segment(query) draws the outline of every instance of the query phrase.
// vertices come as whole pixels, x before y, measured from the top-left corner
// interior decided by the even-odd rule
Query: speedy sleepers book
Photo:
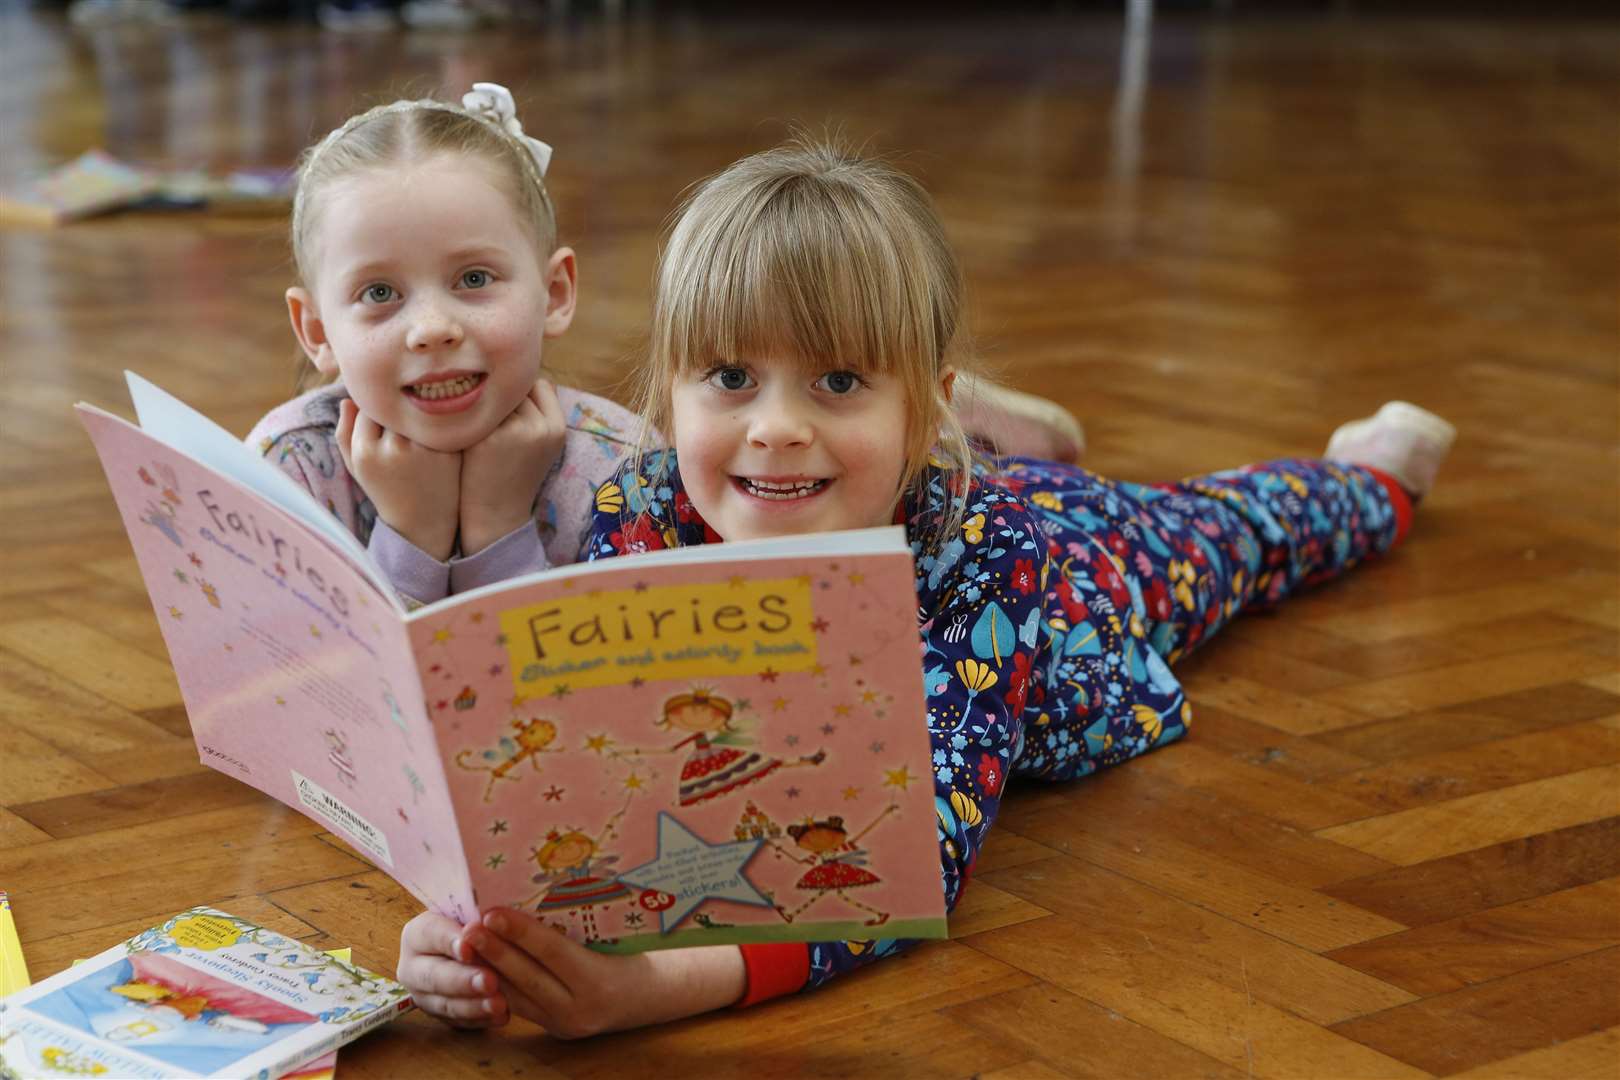
[[[202,760],[315,818],[430,906],[465,923],[493,904],[517,905],[579,940],[608,951],[761,941],[944,937],[945,926],[911,556],[899,527],[665,551],[555,569],[406,612],[358,543],[322,506],[231,436],[134,375],[129,378],[142,428],[88,406],[78,407],[104,464],[168,645]],[[634,507],[640,491],[607,496]]]
[[[8,1077],[279,1077],[413,1007],[404,986],[252,923],[211,908],[197,907],[179,914],[125,942],[37,984],[0,999],[0,1075]]]

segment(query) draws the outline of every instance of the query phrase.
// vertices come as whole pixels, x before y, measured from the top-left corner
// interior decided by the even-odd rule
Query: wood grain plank
[[[1620,765],[1606,765],[1520,784],[1319,830],[1315,834],[1401,865],[1410,865],[1547,831],[1620,815]]]
[[[1172,1077],[1205,1080],[1234,1080],[1243,1075],[1236,1069],[1069,992],[1051,987],[1027,987],[943,1011],[962,1027],[978,1031],[982,1038],[1014,1047],[1037,1059],[1048,1075],[1109,1080],[1126,1076]],[[1021,1063],[1000,1070],[1001,1075],[1022,1076]]]
[[[1620,1028],[1610,1028],[1480,1066],[1455,1075],[1456,1080],[1610,1080],[1615,1074],[1615,1062],[1620,1059]]]
[[[1420,755],[1345,774],[1330,781],[1327,786],[1371,801],[1387,810],[1407,809],[1620,761],[1620,717],[1611,717],[1587,723],[1575,724],[1430,755]]]
[[[1096,927],[1096,938],[1122,954],[1153,953],[1155,960],[1172,961],[1203,976],[1319,1023],[1327,1023],[1412,1000],[1409,993],[1326,960],[1309,951],[1185,901],[1175,899],[1130,878],[1068,859],[1058,859],[997,872],[990,883],[1054,911],[1074,926]],[[967,941],[977,947],[984,934]]]
[[[1590,685],[1585,680],[1470,701],[1464,706],[1422,713],[1315,736],[1311,741],[1376,762],[1432,754],[1620,713],[1620,693]]]
[[[168,664],[80,622],[62,616],[0,625],[0,645],[82,688],[133,711],[175,704],[181,700],[178,685]]]
[[[1611,946],[1620,945],[1620,879],[1611,879],[1397,933],[1388,937],[1325,953],[1327,957],[1422,996],[1441,994]]]
[[[1367,1017],[1350,1020],[1334,1026],[1332,1030],[1440,1077],[1620,1025],[1620,996],[1612,992],[1620,979],[1620,948],[1611,948],[1422,1000]]]
[[[1539,834],[1424,863],[1394,869],[1347,882],[1323,886],[1321,891],[1408,925],[1419,926],[1620,875],[1620,817]]]
[[[251,805],[267,808],[274,803],[268,796],[211,769],[203,772],[104,789],[100,791],[13,805],[9,809],[56,838],[67,838],[123,827],[161,818],[182,816],[216,808]]]
[[[1359,682],[1355,685],[1321,692],[1314,697],[1319,701],[1359,711],[1373,717],[1384,718],[1472,702],[1478,698],[1536,689],[1591,676],[1612,669],[1614,658],[1587,651],[1576,644],[1520,650],[1509,665],[1492,657],[1417,672]]]
[[[992,931],[975,939],[974,947],[990,955],[1247,1074],[1256,1077],[1345,1076],[1414,1080],[1427,1074],[1423,1071],[1253,997],[1244,990],[1187,970],[1172,956],[1152,951],[1122,953],[1086,926],[1056,918]],[[1233,975],[1241,986],[1249,974],[1244,961]]]

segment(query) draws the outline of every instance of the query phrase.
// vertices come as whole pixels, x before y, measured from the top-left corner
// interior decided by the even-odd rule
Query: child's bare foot
[[[1384,404],[1373,416],[1349,422],[1338,428],[1330,438],[1324,458],[1372,467],[1389,474],[1412,496],[1422,498],[1432,489],[1436,474],[1457,434],[1454,426],[1432,412],[1403,401],[1392,401]]]
[[[969,439],[1000,455],[1026,457],[1065,463],[1077,463],[1086,448],[1082,426],[1067,409],[1046,398],[1012,389],[972,375],[963,375],[956,380],[952,404]]]

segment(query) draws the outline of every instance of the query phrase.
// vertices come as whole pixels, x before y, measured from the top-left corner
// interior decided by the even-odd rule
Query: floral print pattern
[[[972,478],[962,526],[947,538],[937,536],[951,478],[934,469],[902,503],[913,551],[944,890],[953,910],[996,816],[1008,776],[1068,780],[1134,757],[1182,737],[1193,713],[1170,667],[1245,609],[1276,604],[1298,586],[1326,580],[1393,546],[1398,526],[1389,491],[1365,469],[1316,460],[1287,459],[1158,486],[1112,481],[1075,466],[1008,458]],[[682,492],[673,452],[662,452],[604,484],[583,558],[595,560],[636,551],[719,541]],[[810,944],[810,987],[910,945],[893,939]]]

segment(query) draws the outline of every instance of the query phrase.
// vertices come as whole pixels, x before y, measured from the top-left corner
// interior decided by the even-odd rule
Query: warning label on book
[[[385,867],[392,868],[392,859],[385,834],[317,783],[301,775],[295,770],[290,770],[301,803],[364,851],[382,863]]]

